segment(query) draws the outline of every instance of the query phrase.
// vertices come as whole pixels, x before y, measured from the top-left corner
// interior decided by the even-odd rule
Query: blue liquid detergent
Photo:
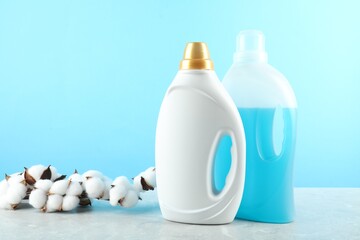
[[[293,167],[296,132],[296,109],[292,108],[286,108],[282,109],[283,129],[283,139],[278,154],[275,150],[273,133],[274,119],[276,108],[240,108],[239,111],[244,125],[246,140],[246,174],[244,191],[241,204],[236,216],[238,218],[262,222],[281,223],[285,223],[293,221],[294,217],[293,180]],[[214,170],[214,180],[215,188],[219,191],[224,185],[226,176],[230,167],[230,155],[229,150],[231,146],[231,139],[225,139],[219,144],[216,156]],[[216,159],[221,158],[221,161]]]

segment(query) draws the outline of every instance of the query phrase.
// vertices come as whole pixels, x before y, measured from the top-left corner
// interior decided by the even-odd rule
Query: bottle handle
[[[257,112],[256,129],[256,139],[258,151],[262,159],[266,161],[278,161],[285,152],[292,140],[292,136],[288,136],[286,133],[291,131],[294,126],[294,122],[296,118],[293,113],[285,114],[284,109],[281,107],[282,115],[281,121],[283,122],[283,137],[281,145],[281,150],[277,155],[275,152],[275,148],[273,138],[274,118],[277,110],[279,111],[278,108],[271,110],[274,111],[270,114]],[[272,124],[267,125],[262,123],[262,120],[268,118],[272,118],[270,119]],[[266,121],[270,120],[268,119]]]
[[[283,133],[283,139],[281,147],[283,147],[282,148],[278,157],[279,158],[285,154],[285,151],[289,151],[294,140],[294,134],[295,134],[294,130],[296,130],[296,112],[292,111],[294,110],[287,109],[286,111],[290,111],[286,113],[283,107],[282,112],[283,110],[283,120],[284,124]],[[286,134],[286,133],[290,133],[291,134]]]
[[[240,190],[243,191],[244,184],[245,178],[245,150],[246,152],[244,132],[242,126],[238,129],[226,128],[219,130],[214,140],[210,156],[210,159],[212,159],[211,169],[208,171],[210,172],[209,187],[208,189],[211,197],[215,202],[227,196],[234,196],[235,193]],[[229,171],[226,177],[225,184],[222,190],[217,194],[214,193],[214,189],[213,182],[214,184],[213,168],[215,159],[216,150],[221,138],[227,135],[231,137],[232,144],[231,149],[231,166]]]

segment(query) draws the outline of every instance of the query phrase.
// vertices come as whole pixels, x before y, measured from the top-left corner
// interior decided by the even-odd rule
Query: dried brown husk
[[[51,165],[49,165],[48,168],[45,169],[40,178],[40,179],[45,180],[45,179],[50,180],[52,176],[51,168],[50,170]]]
[[[146,182],[145,177],[144,179],[141,175],[141,184],[144,191],[153,190],[154,190],[154,187],[150,185]]]
[[[81,195],[79,197],[80,200],[79,205],[82,206],[91,206],[91,201],[86,192],[87,191],[83,191]]]
[[[24,180],[25,178],[26,183],[32,186],[36,183],[36,182],[35,178],[28,173],[28,168],[25,167],[24,170],[25,168],[24,176]]]

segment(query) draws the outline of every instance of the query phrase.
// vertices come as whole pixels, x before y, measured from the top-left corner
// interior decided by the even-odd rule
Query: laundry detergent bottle
[[[159,203],[163,217],[168,220],[185,223],[200,224],[223,224],[233,222],[242,197],[245,173],[245,140],[242,122],[234,103],[221,83],[213,69],[213,64],[206,44],[201,42],[188,43],[185,49],[184,57],[180,64],[180,69],[167,91],[162,103],[157,122],[155,151],[156,165],[156,173]],[[224,188],[219,192],[214,187],[214,158],[219,141],[225,135],[231,137],[233,144],[231,151],[231,167]]]
[[[236,218],[273,223],[286,223],[294,220],[293,177],[293,169],[296,134],[297,102],[293,91],[287,79],[278,71],[267,63],[267,55],[264,44],[264,36],[261,32],[253,30],[247,30],[239,33],[237,40],[237,47],[234,56],[234,61],[223,80],[223,84],[233,99],[241,116],[244,126],[246,138],[246,177],[243,198]],[[226,175],[226,170],[215,172],[217,179],[223,179]]]

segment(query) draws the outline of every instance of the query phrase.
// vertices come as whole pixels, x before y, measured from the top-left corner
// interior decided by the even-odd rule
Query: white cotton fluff
[[[104,177],[102,173],[96,170],[89,170],[87,171],[82,175],[84,179],[89,178],[96,177],[101,179],[102,181]]]
[[[65,180],[61,180],[54,182],[49,191],[49,194],[52,194],[65,195],[66,192],[69,184],[69,181],[64,179]]]
[[[10,210],[13,209],[11,205],[7,200],[5,196],[0,196],[0,208],[2,209],[6,209]]]
[[[144,172],[143,177],[148,185],[149,185],[155,188],[156,186],[156,174],[155,169],[156,168],[152,167],[150,168],[149,168]]]
[[[44,191],[44,192],[48,192],[53,184],[54,183],[50,180],[46,179],[42,180],[43,179],[36,181],[35,185],[33,186],[37,189],[40,189]]]
[[[129,190],[125,197],[121,202],[122,203],[120,203],[122,207],[129,208],[134,206],[138,203],[139,197],[136,191],[134,190]]]
[[[140,175],[136,176],[133,180],[133,185],[134,189],[138,192],[144,192],[141,182],[141,174],[143,174],[142,172]]]
[[[120,176],[118,177],[113,181],[112,185],[119,186],[119,185],[123,186],[127,189],[133,189],[133,187],[129,181],[125,176]]]
[[[11,175],[6,177],[5,179],[0,182],[0,197],[1,199],[0,208],[7,209],[13,209],[13,205],[18,205],[26,195],[27,189],[27,188],[24,183],[24,178],[22,177],[24,176],[19,173],[15,173]]]
[[[27,188],[24,184],[20,183],[14,184],[16,183],[9,185],[9,187],[6,193],[6,200],[7,200],[9,204],[19,204],[21,201],[26,195]]]
[[[79,185],[81,185],[83,192],[85,189],[85,185],[84,183],[86,179],[82,178],[84,177],[78,173],[75,173],[69,176],[69,180],[73,182],[77,182],[82,183]]]
[[[63,197],[59,195],[55,194],[53,195],[49,195],[47,200],[46,207],[46,211],[49,212],[61,211],[62,204],[63,200]]]
[[[140,193],[145,191],[141,182],[141,177],[143,177],[147,185],[148,185],[154,188],[156,187],[156,175],[155,168],[153,167],[151,167],[149,168],[143,172],[142,172],[136,176],[133,180],[133,185],[134,189]]]
[[[66,195],[63,199],[62,206],[62,211],[70,211],[74,209],[78,206],[79,202],[80,202],[79,197],[75,196]]]
[[[35,208],[39,209],[43,208],[46,204],[47,198],[47,193],[41,189],[35,189],[31,191],[29,198],[29,204]]]
[[[79,196],[81,195],[83,191],[82,184],[79,182],[74,181],[70,181],[66,192],[66,195],[75,196]]]
[[[28,174],[30,174],[35,180],[39,180],[44,171],[48,168],[42,165],[35,165],[27,169]]]
[[[85,190],[87,193],[89,198],[100,198],[104,195],[105,187],[105,183],[98,177],[89,177],[85,182]]]
[[[119,204],[119,200],[125,197],[128,191],[129,190],[125,187],[121,185],[116,185],[110,189],[109,194],[110,198],[109,201],[112,206],[117,206]]]
[[[75,173],[69,176],[69,180],[73,181],[76,182],[74,181],[79,182],[83,182],[83,178],[82,175],[79,174],[79,173]]]

